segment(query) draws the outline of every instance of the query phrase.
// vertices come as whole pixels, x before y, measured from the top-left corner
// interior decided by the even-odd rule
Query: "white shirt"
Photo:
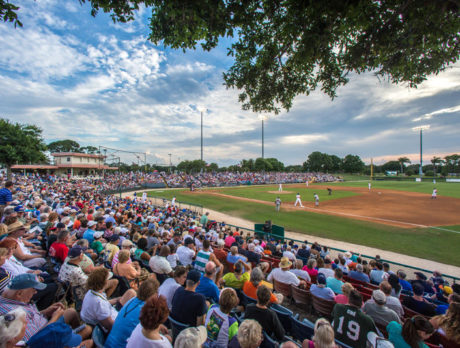
[[[171,254],[166,257],[172,269],[176,268],[177,264],[178,261],[179,263],[179,259],[176,253],[172,254]]]
[[[158,293],[159,295],[163,295],[166,298],[168,307],[171,311],[172,307],[172,300],[175,292],[180,286],[181,285],[177,283],[174,278],[167,278],[162,284],[159,288]]]
[[[298,286],[300,282],[300,281],[295,274],[289,271],[284,271],[280,268],[274,268],[268,276],[267,279],[270,283],[274,279],[279,282],[288,284],[292,284],[296,286]]]
[[[326,279],[329,277],[334,277],[334,270],[327,268],[320,268],[318,271],[318,273],[321,273],[325,275]]]
[[[82,308],[80,314],[83,321],[90,324],[95,325],[99,322],[106,319],[110,316],[115,322],[118,312],[112,306],[108,300],[105,293],[99,293],[91,290],[86,293],[83,301]]]
[[[296,259],[295,254],[290,251],[284,251],[283,253],[283,257],[287,257],[290,261],[295,261]]]
[[[306,271],[299,269],[294,269],[290,271],[290,272],[294,273],[296,276],[301,278],[309,282],[311,281],[311,279],[307,271]]]
[[[176,254],[177,254],[182,265],[187,266],[187,265],[191,265],[193,261],[193,257],[195,256],[195,251],[186,246],[181,246],[177,249]]]
[[[296,194],[296,199],[299,200],[300,200],[301,197],[299,193],[297,196]]]
[[[173,271],[172,270],[171,266],[167,259],[165,257],[159,256],[155,256],[151,257],[149,261],[149,266],[152,270],[154,272],[160,274],[168,274]]]
[[[8,259],[7,259],[2,267],[9,272],[10,272],[12,277],[14,277],[20,274],[28,273],[31,269],[27,268],[28,267],[23,266],[23,264],[16,259],[14,255],[13,255]]]
[[[142,328],[141,324],[138,324],[132,333],[127,342],[127,348],[172,348],[172,346],[168,339],[162,335],[160,340],[153,340],[148,338],[144,336],[142,332]]]

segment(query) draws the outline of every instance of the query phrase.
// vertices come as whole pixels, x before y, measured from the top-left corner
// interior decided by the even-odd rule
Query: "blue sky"
[[[237,90],[227,90],[223,84],[222,74],[233,62],[225,53],[229,40],[223,40],[217,49],[204,53],[200,48],[185,53],[156,46],[147,40],[149,10],[143,9],[137,15],[137,20],[127,24],[114,24],[107,14],[101,13],[95,18],[91,17],[89,5],[80,6],[77,0],[14,1],[21,6],[19,15],[25,27],[15,29],[12,24],[0,23],[0,116],[15,121],[40,125],[47,142],[69,138],[83,145],[105,146],[149,153],[148,162],[169,163],[168,153],[172,154],[173,163],[186,159],[197,159],[200,155],[200,105],[207,109],[204,118],[204,160],[222,165],[236,164],[240,159],[259,157],[261,152],[261,121],[255,113],[241,110]],[[424,162],[434,155],[442,156],[460,152],[460,63],[440,74],[431,77],[417,89],[392,85],[370,74],[353,75],[349,84],[339,89],[337,98],[333,101],[319,92],[297,97],[290,112],[268,116],[265,126],[265,157],[277,157],[286,164],[301,164],[313,150],[344,156],[349,153],[360,155],[366,162],[380,163],[405,155],[418,164],[419,134],[411,129],[422,124],[432,126],[424,134]],[[133,156],[125,156],[124,161],[134,161]]]

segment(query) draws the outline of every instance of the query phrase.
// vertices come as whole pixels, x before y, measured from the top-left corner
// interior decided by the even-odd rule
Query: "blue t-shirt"
[[[386,330],[388,334],[388,339],[392,342],[395,347],[400,348],[411,348],[411,346],[406,342],[402,336],[402,325],[394,321],[392,321],[387,325]],[[428,346],[422,342],[420,342],[419,345],[420,348],[428,348]]]
[[[220,294],[219,290],[216,284],[210,279],[204,276],[201,276],[200,282],[197,288],[196,289],[196,293],[198,293],[203,294],[206,298],[210,298],[216,303],[218,303]]]
[[[402,288],[403,289],[408,291],[412,291],[412,285],[408,281],[403,279],[399,279],[399,282]]]
[[[365,282],[369,282],[370,280],[368,275],[362,272],[354,271],[350,271],[348,276],[353,279]]]
[[[128,339],[139,322],[140,312],[144,304],[144,301],[142,301],[136,297],[134,297],[125,304],[119,312],[108,337],[107,338],[104,346],[107,348],[125,348],[127,344]]]
[[[326,283],[327,287],[334,291],[334,293],[338,294],[342,294],[342,292],[341,288],[344,283],[341,281],[337,279],[332,277],[328,277]]]
[[[2,188],[1,190],[0,188],[0,205],[6,205],[7,203],[8,202],[12,202],[12,194],[10,190],[6,188]]]
[[[233,255],[230,253],[228,253],[227,258],[227,262],[234,264],[239,260],[242,260],[244,262],[248,261],[247,260],[244,256],[240,255]]]
[[[84,233],[82,238],[88,240],[90,246],[94,239],[94,235],[95,231],[91,229],[87,229]]]

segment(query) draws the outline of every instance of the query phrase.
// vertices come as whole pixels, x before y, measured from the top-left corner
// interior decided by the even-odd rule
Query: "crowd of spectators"
[[[272,340],[282,343],[282,347],[338,347],[342,344],[353,347],[375,346],[377,341],[398,347],[426,347],[425,341],[435,338],[453,344],[460,341],[460,284],[448,284],[438,270],[429,279],[424,273],[416,272],[414,279],[408,279],[402,270],[395,272],[377,256],[367,261],[357,253],[347,252],[333,257],[327,247],[305,242],[297,246],[293,241],[285,243],[266,236],[257,236],[230,227],[223,222],[209,221],[207,213],[200,216],[189,210],[181,210],[173,204],[163,207],[135,197],[121,198],[103,194],[100,186],[91,179],[75,181],[64,178],[51,178],[15,176],[14,182],[3,180],[0,197],[0,346],[9,347],[26,344],[30,347],[90,347],[102,344],[96,340],[102,336],[106,347],[265,347]],[[315,334],[292,338],[290,330],[278,313],[290,305],[290,294],[278,290],[281,285],[285,288],[303,290],[313,299],[332,304],[330,312],[314,324],[304,318],[305,326],[310,324]]]

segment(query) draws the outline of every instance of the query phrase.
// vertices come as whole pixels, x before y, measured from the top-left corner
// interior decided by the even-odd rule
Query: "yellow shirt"
[[[116,253],[120,250],[118,246],[110,243],[108,243],[104,248],[110,252],[108,259],[109,262],[112,263],[113,258]]]
[[[242,289],[245,282],[250,280],[250,276],[249,272],[246,272],[241,275],[239,279],[237,279],[234,273],[228,273],[223,276],[223,280],[224,280],[226,286],[236,289]]]

